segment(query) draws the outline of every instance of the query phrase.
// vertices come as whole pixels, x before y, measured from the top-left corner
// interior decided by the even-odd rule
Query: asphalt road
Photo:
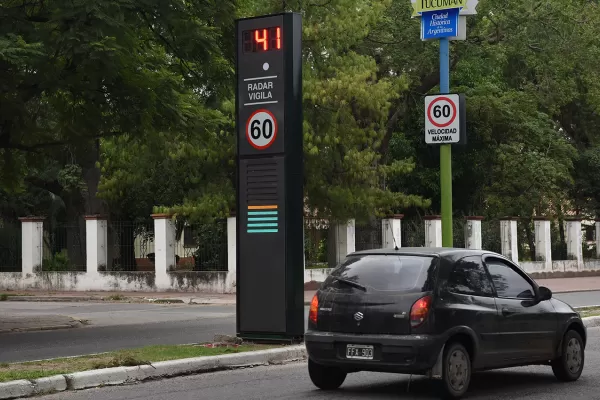
[[[564,301],[574,307],[586,306],[593,305],[600,305],[600,291],[590,291],[588,292],[560,293],[552,295],[558,299]]]
[[[88,320],[91,325],[80,328],[50,331],[25,332],[0,334],[0,362],[11,362],[36,360],[96,353],[159,344],[182,344],[204,342],[212,340],[215,334],[235,334],[235,307],[227,306],[162,305],[148,304],[94,303],[39,303],[1,302],[0,307],[0,315],[5,311],[22,315],[37,315],[41,313],[67,315],[77,319]]]
[[[235,306],[171,305],[111,303],[50,303],[0,302],[0,317],[3,311],[21,315],[59,314],[90,321],[91,325],[85,327],[66,330],[12,333],[0,334],[0,362],[15,362],[82,355],[157,344],[182,344],[203,342],[212,340],[215,334],[235,334]],[[600,292],[579,292],[554,295],[574,306],[595,305],[600,304]]]
[[[430,381],[420,377],[413,379],[409,388],[407,375],[360,373],[349,375],[343,386],[337,392],[323,392],[315,389],[308,377],[305,363],[295,363],[290,365],[237,370],[178,378],[127,386],[103,388],[41,397],[40,400],[164,400],[186,400],[209,399],[214,400],[311,399],[383,399],[437,399]],[[481,373],[473,377],[468,398],[474,400],[509,400],[516,399],[539,400],[587,400],[599,398],[600,386],[600,328],[589,329],[589,341],[586,351],[586,363],[583,374],[579,381],[567,384],[558,382],[554,377],[550,367],[525,367]]]

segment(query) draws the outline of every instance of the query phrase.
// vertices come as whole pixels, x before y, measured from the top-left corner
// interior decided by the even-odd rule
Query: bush
[[[67,250],[64,249],[60,252],[55,254],[50,258],[44,258],[42,266],[42,271],[71,271],[75,269],[71,264],[69,259]]]

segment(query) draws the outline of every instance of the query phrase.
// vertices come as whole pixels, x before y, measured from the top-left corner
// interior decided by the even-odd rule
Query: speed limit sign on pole
[[[278,128],[276,119],[272,113],[265,109],[259,109],[252,113],[248,119],[246,125],[246,137],[251,146],[258,150],[262,150],[266,149],[272,145],[276,139]]]
[[[465,117],[464,97],[458,94],[444,94],[438,95],[425,96],[425,140],[427,144],[450,144],[463,142],[464,129]]]

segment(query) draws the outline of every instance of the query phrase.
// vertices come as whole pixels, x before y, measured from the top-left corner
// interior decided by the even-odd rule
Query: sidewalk
[[[196,305],[236,305],[236,294],[179,293],[173,292],[64,292],[32,291],[2,292],[8,295],[7,301],[33,301],[37,302],[44,301],[64,302],[85,301],[115,302],[168,303],[180,303]],[[589,291],[600,291],[600,276],[596,277],[567,278],[553,279],[540,279],[535,281],[541,286],[546,286],[555,293],[563,293]],[[305,306],[309,304],[316,290],[304,291],[304,298]]]
[[[600,276],[594,276],[590,277],[565,278],[545,279],[536,279],[536,282],[541,286],[546,286],[555,293],[563,293],[589,291],[600,291]]]

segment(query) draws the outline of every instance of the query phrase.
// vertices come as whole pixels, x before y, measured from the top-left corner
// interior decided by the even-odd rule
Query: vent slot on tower
[[[278,196],[278,178],[277,163],[265,161],[247,164],[246,177],[246,199],[248,205],[277,204]]]

